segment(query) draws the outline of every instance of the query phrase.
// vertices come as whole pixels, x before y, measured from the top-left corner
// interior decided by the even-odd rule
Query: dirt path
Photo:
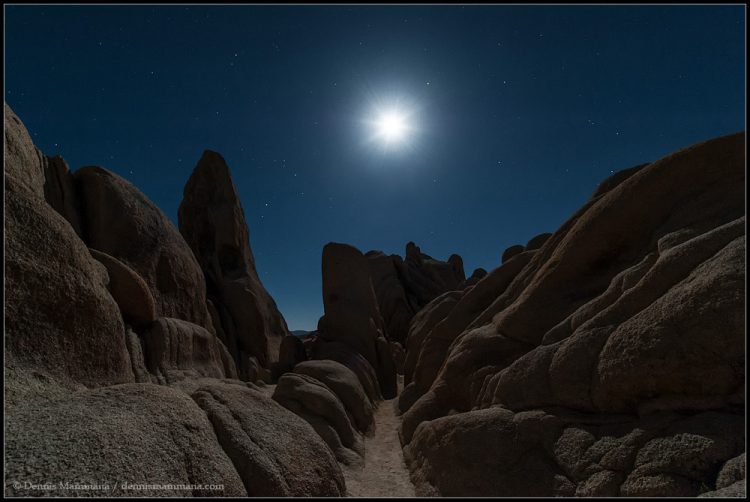
[[[349,497],[415,497],[415,491],[402,455],[402,450],[397,431],[401,419],[395,413],[395,399],[380,402],[374,416],[375,426],[375,432],[373,436],[365,438],[365,458],[363,467],[351,468],[342,465]]]

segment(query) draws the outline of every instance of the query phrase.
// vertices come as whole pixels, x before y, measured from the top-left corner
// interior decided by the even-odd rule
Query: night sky
[[[133,182],[175,222],[183,188],[204,148],[219,151],[229,164],[244,207],[259,275],[292,329],[314,329],[321,313],[321,249],[329,241],[350,243],[364,252],[376,249],[403,255],[406,242],[414,241],[430,256],[445,260],[452,252],[462,255],[467,275],[475,268],[495,269],[505,248],[557,227],[588,199],[599,182],[614,171],[653,160],[692,143],[745,129],[744,68],[745,6],[234,6],[5,6],[5,100],[26,124],[37,146],[49,155],[61,154],[72,168],[100,164]],[[375,136],[372,122],[381,111],[393,109],[404,115],[410,129],[400,142],[387,144]]]

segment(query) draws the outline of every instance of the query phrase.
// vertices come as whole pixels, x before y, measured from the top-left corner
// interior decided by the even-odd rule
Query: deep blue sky
[[[331,240],[403,255],[406,242],[413,240],[432,256],[445,260],[454,251],[463,257],[467,275],[476,267],[495,268],[504,248],[556,228],[578,208],[610,172],[656,159],[688,144],[744,129],[744,6],[421,6],[5,6],[6,100],[26,124],[36,144],[48,155],[61,154],[73,168],[99,164],[132,181],[175,222],[183,187],[204,148],[219,151],[228,162],[244,206],[260,277],[293,329],[314,329],[322,312],[320,264],[322,246]],[[373,108],[397,101],[412,114],[413,134],[401,148],[386,150],[371,140]]]

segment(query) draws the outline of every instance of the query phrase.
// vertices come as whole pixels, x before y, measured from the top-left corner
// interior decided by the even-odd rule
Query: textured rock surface
[[[206,292],[203,274],[192,252],[180,234],[163,212],[135,187],[126,180],[107,170],[99,167],[85,167],[75,171],[73,175],[81,201],[84,239],[88,246],[117,258],[138,273],[147,283],[153,295],[159,316],[183,319],[213,330],[206,304]]]
[[[747,472],[746,463],[746,453],[742,453],[742,454],[726,462],[717,476],[716,487],[718,489],[726,488],[734,484],[739,481],[746,479]]]
[[[360,354],[356,352],[348,346],[342,343],[336,342],[326,342],[322,340],[313,340],[311,343],[311,359],[322,360],[332,360],[340,363],[355,373],[361,384],[368,398],[373,404],[382,399],[382,396],[375,371],[367,360]]]
[[[43,379],[51,378],[64,385],[81,384],[95,386],[132,382],[134,378],[125,342],[125,331],[118,307],[107,289],[108,276],[104,267],[91,257],[87,249],[68,222],[47,204],[43,197],[43,171],[40,154],[33,145],[23,125],[6,105],[5,111],[6,143],[5,171],[5,323],[6,379],[23,378],[18,372],[32,371]],[[6,390],[10,395],[24,390],[6,381]]]
[[[44,200],[45,168],[46,158],[42,152],[35,147],[25,127],[20,119],[6,103],[4,103],[4,168],[6,179],[11,178],[14,182],[14,189],[19,192],[34,200]]]
[[[715,472],[726,458],[732,456],[744,446],[742,416],[709,412],[686,418],[676,414],[660,414],[637,420],[619,416],[590,416],[566,413],[560,415],[537,410],[516,413],[498,406],[440,418],[420,425],[412,442],[405,449],[406,458],[412,467],[418,495],[442,495],[549,496],[694,496],[713,489]]]
[[[352,424],[361,432],[367,432],[373,424],[373,406],[359,380],[352,370],[340,363],[330,360],[317,360],[315,361],[307,361],[299,364],[293,369],[294,373],[307,375],[319,381],[335,393],[344,406],[352,420]]]
[[[180,231],[195,254],[205,275],[209,298],[220,314],[221,328],[225,334],[228,348],[237,362],[241,374],[247,372],[243,362],[249,356],[255,357],[262,367],[269,368],[272,362],[277,361],[281,339],[288,334],[287,326],[275,303],[259,279],[249,241],[249,234],[243,210],[226,162],[218,153],[206,150],[196,166],[184,189],[184,195],[178,211]]]
[[[703,142],[606,180],[590,200],[552,235],[533,239],[495,271],[474,285],[421,333],[407,346],[407,376],[416,344],[419,350],[412,383],[405,388],[400,407],[404,412],[401,434],[413,476],[423,494],[462,495],[696,496],[738,492],[744,488],[728,461],[744,451],[744,429],[740,426],[744,404],[744,282],[745,278],[744,133]],[[440,349],[446,354],[419,368],[432,340],[446,340]],[[493,275],[517,262],[519,269],[505,282],[489,288]],[[544,427],[524,433],[529,414],[543,414]],[[414,317],[424,325],[434,305]],[[425,368],[430,368],[424,385],[417,385]],[[717,476],[726,464],[726,477]]]
[[[188,377],[237,378],[237,373],[234,363],[225,347],[217,337],[200,326],[182,320],[169,318],[158,318],[142,334],[146,365],[149,371],[158,378],[170,382]]]
[[[509,285],[529,261],[533,253],[524,252],[509,260],[486,276],[473,287],[465,292],[444,317],[433,325],[428,332],[415,333],[415,338],[421,341],[418,350],[418,358],[414,368],[413,379],[416,389],[420,395],[426,392],[435,380],[446,359],[449,349],[458,336],[478,317],[491,307],[494,300],[503,294]],[[491,360],[486,348],[483,344],[478,350],[470,347],[475,356],[485,360]],[[466,394],[466,388],[461,393]]]
[[[318,326],[318,336],[322,342],[337,342],[345,345],[355,352],[363,356],[375,370],[380,390],[386,399],[396,396],[396,375],[391,353],[385,339],[383,319],[379,311],[378,304],[371,281],[368,262],[364,255],[354,247],[345,244],[329,243],[323,249],[322,267],[324,316],[320,320]],[[382,347],[384,342],[387,350]]]
[[[317,379],[304,374],[292,373],[285,373],[279,380],[273,394],[273,399],[289,410],[307,421],[332,450],[339,461],[346,464],[360,464],[364,455],[364,444],[361,436],[355,429],[343,404],[334,391]]]
[[[6,433],[5,454],[6,496],[171,496],[212,495],[245,496],[246,492],[238,474],[219,444],[209,421],[204,413],[187,395],[167,387],[147,384],[125,384],[94,390],[76,392],[54,400],[35,400],[6,410]],[[223,485],[223,490],[185,490],[170,488],[123,489],[124,482],[136,485]],[[84,487],[60,489],[58,482],[91,486],[109,484],[111,489],[103,492]],[[32,489],[31,485],[52,484],[52,489]],[[20,489],[14,488],[14,482],[20,484]]]
[[[107,254],[93,249],[89,249],[92,257],[106,267],[109,278],[107,288],[120,309],[125,321],[135,326],[145,326],[156,320],[156,309],[154,300],[150,290],[144,280],[133,270],[122,262]]]
[[[330,450],[308,423],[283,407],[263,393],[243,386],[223,383],[204,385],[193,393],[193,398],[206,413],[216,432],[219,442],[227,453],[244,483],[248,496],[304,497],[309,496],[344,496],[345,484],[341,470]]]

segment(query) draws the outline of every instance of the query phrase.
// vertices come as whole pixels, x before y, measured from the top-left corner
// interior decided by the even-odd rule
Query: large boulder
[[[117,305],[107,289],[108,275],[105,268],[94,259],[68,222],[46,203],[43,197],[44,172],[39,155],[21,121],[5,106],[5,311],[6,399],[30,389],[25,383],[14,385],[10,382],[24,372],[34,372],[41,378],[54,380],[63,385],[74,387],[79,384],[95,386],[132,382],[134,378],[125,342],[125,328]]]
[[[542,412],[528,412],[517,414],[502,408],[489,408],[440,418],[420,425],[411,444],[404,449],[405,458],[411,469],[417,496],[531,496],[571,496],[575,488],[566,478],[551,453],[551,447],[561,428],[559,420]]]
[[[151,373],[161,380],[169,382],[189,377],[237,378],[237,373],[234,363],[227,350],[217,337],[202,327],[179,319],[159,318],[148,326],[142,335],[146,366]]]
[[[103,496],[247,496],[239,475],[217,440],[206,414],[184,393],[162,386],[146,384],[126,384],[73,393],[53,400],[34,400],[6,410],[5,460],[6,496],[54,496],[71,497],[96,495]],[[183,489],[179,485],[204,485],[206,489],[194,488]]]
[[[328,342],[318,339],[310,341],[310,351],[311,359],[318,360],[332,360],[340,363],[352,371],[358,378],[369,400],[374,404],[383,398],[382,397],[375,370],[363,356],[345,344],[337,342]]]
[[[204,410],[213,426],[220,443],[233,463],[245,486],[248,497],[320,497],[345,495],[345,482],[340,468],[331,451],[308,423],[283,407],[262,392],[238,385],[217,382],[200,387],[192,395],[194,400]]]
[[[673,414],[652,415],[639,420],[622,416],[595,416],[566,412],[558,414],[537,410],[517,412],[495,406],[489,408],[446,416],[420,425],[411,444],[405,448],[405,457],[411,469],[418,495],[471,496],[586,496],[609,497],[695,496],[719,488],[715,472],[741,450],[744,444],[742,415],[708,412],[689,417]]]
[[[206,149],[186,184],[178,213],[180,231],[194,253],[206,277],[210,299],[220,314],[221,327],[227,339],[227,346],[243,372],[242,361],[252,355],[265,369],[278,360],[279,346],[283,337],[289,333],[287,326],[273,299],[267,292],[259,278],[249,240],[249,233],[242,206],[228,167],[222,155]]]
[[[386,399],[393,398],[397,394],[395,367],[390,349],[387,345],[384,323],[372,285],[368,261],[359,250],[346,244],[328,243],[323,250],[322,268],[324,316],[320,319],[318,327],[319,338],[324,342],[337,342],[346,345],[364,357],[375,370],[381,392]]]
[[[363,432],[368,431],[373,425],[373,406],[359,380],[352,370],[340,363],[330,360],[316,360],[303,362],[295,366],[293,372],[309,376],[319,381],[335,393],[345,407],[357,429]]]
[[[641,279],[604,310],[584,313],[583,308],[566,324],[575,328],[574,332],[560,341],[539,347],[525,355],[488,383],[485,391],[492,394],[479,398],[513,407],[557,405],[603,412],[631,412],[719,405],[728,403],[742,392],[744,357],[744,234],[744,217],[663,252]],[[539,382],[532,393],[522,390],[518,385],[530,381]],[[683,347],[678,353],[673,350],[676,346]],[[586,314],[594,316],[586,321]]]
[[[279,380],[273,394],[273,399],[308,422],[332,450],[339,461],[349,465],[360,465],[364,456],[364,445],[362,437],[355,428],[345,407],[335,392],[322,382],[308,375],[299,373],[285,373]]]
[[[148,285],[156,303],[157,315],[185,320],[213,330],[206,304],[206,287],[202,271],[191,250],[180,234],[164,213],[133,185],[119,176],[100,167],[85,167],[75,171],[73,176],[83,208],[82,219],[84,230],[84,239],[89,247],[117,258],[140,275]]]

